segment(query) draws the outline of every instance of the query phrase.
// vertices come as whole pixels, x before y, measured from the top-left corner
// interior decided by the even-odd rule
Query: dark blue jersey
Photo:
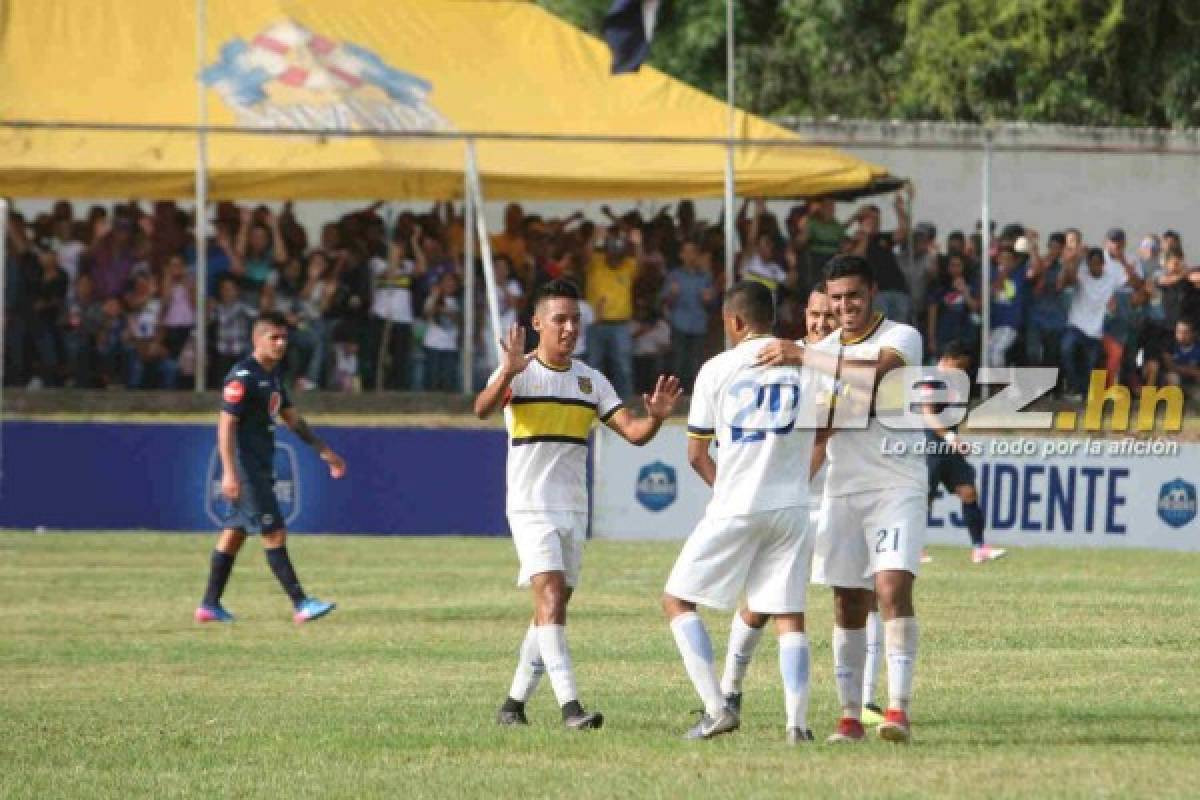
[[[277,370],[267,370],[251,355],[237,363],[225,378],[222,397],[222,410],[238,417],[236,438],[237,446],[237,458],[240,469],[250,478],[273,478],[274,442],[275,421],[280,411],[293,405],[281,381]]]

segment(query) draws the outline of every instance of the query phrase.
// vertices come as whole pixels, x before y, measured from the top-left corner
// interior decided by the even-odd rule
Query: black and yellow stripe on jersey
[[[583,399],[546,396],[510,397],[510,404],[512,416],[511,445],[518,446],[540,442],[557,442],[586,445],[591,425],[597,417],[597,403]],[[600,418],[600,422],[606,422],[621,409],[623,405],[617,405]]]

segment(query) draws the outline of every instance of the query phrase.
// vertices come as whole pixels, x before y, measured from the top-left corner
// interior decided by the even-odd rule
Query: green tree
[[[1200,3],[1192,0],[758,0],[736,0],[738,105],[760,114],[979,121],[1009,119],[1051,123],[1170,126],[1200,126],[1200,65],[1193,42],[1200,33]],[[683,0],[667,4],[652,50],[651,64],[720,98],[725,95],[725,5],[723,0]],[[590,31],[598,32],[609,0],[539,0],[549,10]]]

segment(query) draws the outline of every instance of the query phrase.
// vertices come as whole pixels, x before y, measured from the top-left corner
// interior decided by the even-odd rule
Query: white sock
[[[779,663],[784,688],[787,728],[807,729],[807,715],[809,700],[810,652],[806,634],[797,632],[779,635]]]
[[[546,671],[544,662],[541,657],[538,639],[537,627],[531,624],[527,631],[519,651],[518,662],[509,694],[509,698],[525,704],[534,693],[542,676]]]
[[[866,655],[864,672],[863,699],[864,705],[876,703],[876,686],[881,662],[880,655],[883,636],[882,621],[879,612],[872,611],[868,613],[866,627]]]
[[[863,675],[866,652],[866,629],[845,629],[834,625],[832,641],[835,678],[842,716],[861,720]]]
[[[755,650],[762,636],[762,628],[754,628],[746,624],[740,614],[735,613],[732,622],[725,663],[724,673],[721,683],[722,692],[727,695],[741,692],[744,678],[747,672]]]
[[[889,709],[898,709],[908,714],[911,701],[919,631],[916,617],[901,617],[889,620],[885,623],[888,675]]]
[[[571,701],[578,699],[572,663],[567,643],[566,630],[564,625],[549,624],[537,626],[537,642],[544,665],[550,679],[557,702],[560,707]]]
[[[696,612],[685,612],[671,620],[670,626],[687,672],[704,704],[706,713],[714,717],[724,706],[724,698],[716,675],[711,640],[702,620]]]

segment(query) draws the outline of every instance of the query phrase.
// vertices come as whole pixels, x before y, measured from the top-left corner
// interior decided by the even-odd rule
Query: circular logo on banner
[[[224,386],[223,394],[223,398],[226,403],[233,405],[240,403],[244,396],[245,391],[244,386],[240,381],[234,380]]]
[[[1174,528],[1180,528],[1191,522],[1197,516],[1197,495],[1196,486],[1180,478],[1166,483],[1161,487],[1157,511],[1160,518],[1168,525]]]
[[[636,487],[636,497],[639,503],[649,510],[656,512],[664,510],[676,500],[678,489],[675,469],[659,460],[640,468]]]

